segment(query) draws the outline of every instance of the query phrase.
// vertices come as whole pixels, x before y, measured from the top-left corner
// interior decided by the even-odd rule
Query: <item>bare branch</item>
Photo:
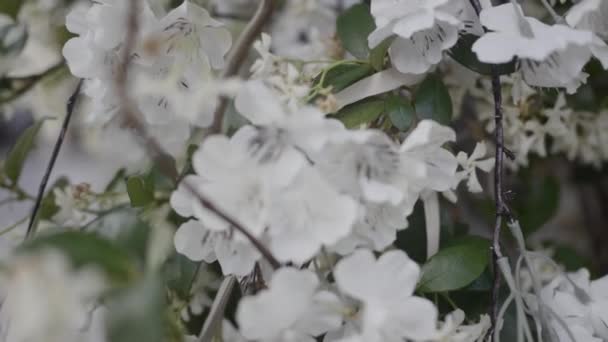
[[[487,336],[490,336],[490,340],[494,340],[494,332],[497,326],[498,309],[498,305],[501,281],[501,274],[499,268],[499,260],[502,255],[500,244],[500,237],[504,218],[512,222],[512,214],[508,206],[505,202],[504,189],[504,158],[508,151],[504,146],[504,133],[503,120],[502,97],[502,88],[500,80],[500,76],[494,66],[492,69],[492,87],[494,102],[495,118],[495,133],[494,131],[496,145],[494,175],[494,188],[496,220],[493,232],[493,239],[491,248],[492,252],[492,261],[494,272],[494,276],[491,297],[490,308],[491,328]],[[482,8],[479,0],[470,0],[478,16]]]
[[[35,235],[37,218],[49,179],[57,159],[62,146],[71,121],[82,86],[84,80],[80,80],[75,90],[69,98],[67,103],[66,114],[61,129],[45,172],[41,181],[35,202],[28,225],[25,237],[26,240],[31,238]]]
[[[229,78],[237,75],[249,52],[253,43],[261,33],[264,26],[268,22],[272,15],[276,4],[276,0],[260,0],[260,3],[253,17],[239,37],[228,57],[227,64],[221,75],[222,78]],[[214,113],[214,119],[209,131],[210,134],[219,133],[221,132],[225,112],[229,102],[227,98],[221,97]]]

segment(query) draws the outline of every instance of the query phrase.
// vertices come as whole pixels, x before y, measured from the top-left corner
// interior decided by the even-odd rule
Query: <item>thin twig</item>
[[[237,75],[241,67],[245,61],[253,43],[261,33],[263,28],[272,15],[276,4],[276,0],[260,0],[260,3],[253,17],[239,37],[228,57],[227,63],[221,74],[222,79],[230,78]],[[209,131],[210,134],[215,134],[221,132],[225,112],[229,102],[227,98],[221,97],[214,113],[214,119]]]
[[[0,236],[5,235],[3,234],[7,233],[20,226],[21,224],[26,222],[29,216],[26,216],[10,226],[5,228],[0,231]]]
[[[222,282],[216,296],[211,308],[197,341],[200,342],[208,342],[212,340],[217,330],[218,325],[222,323],[226,307],[237,282],[236,277],[232,276],[227,276]]]
[[[38,82],[59,70],[65,66],[65,60],[61,60],[61,61],[51,66],[47,69],[39,74],[20,77],[8,78],[4,78],[0,79],[0,82],[4,84],[9,84],[12,91],[5,95],[4,92],[0,94],[0,104],[7,103],[15,100],[26,93],[35,86]]]
[[[166,176],[174,180],[177,179],[178,175],[174,164],[168,164],[167,159],[162,156],[170,156],[157,141],[154,137],[149,134],[145,125],[139,118],[139,114],[134,108],[129,97],[128,88],[128,76],[131,54],[136,42],[135,40],[139,29],[137,14],[139,6],[139,0],[131,0],[129,10],[126,36],[122,58],[122,63],[114,79],[117,93],[119,99],[121,115],[129,126],[133,128],[142,138],[144,145],[148,152],[156,156],[155,160],[161,172]],[[264,245],[255,237],[239,222],[220,208],[202,193],[193,185],[186,181],[182,181],[183,186],[196,197],[200,204],[228,223],[235,229],[246,237],[249,241],[275,269],[280,267],[280,263]]]
[[[84,231],[107,216],[120,211],[130,209],[132,205],[128,204],[124,204],[126,205],[119,205],[101,212],[97,213],[97,216],[79,228],[82,231]]]
[[[489,309],[491,321],[491,328],[488,334],[493,341],[495,333],[494,332],[497,327],[498,308],[501,280],[501,273],[499,270],[499,259],[502,254],[500,246],[500,238],[503,221],[506,217],[510,222],[513,218],[510,210],[504,200],[504,184],[503,180],[504,172],[504,159],[505,155],[504,140],[503,114],[502,105],[502,88],[499,75],[495,67],[492,67],[492,87],[494,103],[495,117],[495,133],[494,131],[496,145],[494,173],[494,192],[496,208],[496,218],[491,249],[492,253],[492,261],[494,272],[493,284],[491,294],[491,300]],[[479,0],[470,0],[478,16],[482,8]]]
[[[35,235],[35,229],[37,218],[50,176],[54,167],[66,135],[73,115],[83,82],[82,78],[78,83],[77,87],[67,101],[66,110],[66,115],[56,142],[50,159],[40,185],[39,188],[26,233],[25,240],[29,239]]]

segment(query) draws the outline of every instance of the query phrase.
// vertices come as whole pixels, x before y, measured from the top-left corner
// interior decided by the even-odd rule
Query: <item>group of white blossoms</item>
[[[480,142],[470,156],[461,151],[457,156],[444,146],[457,138],[453,129],[425,119],[397,142],[383,132],[368,128],[350,130],[306,100],[316,68],[308,68],[271,52],[271,37],[266,35],[254,46],[261,56],[254,64],[249,81],[217,80],[213,72],[222,69],[232,41],[231,34],[204,9],[188,1],[159,19],[143,0],[138,16],[140,29],[130,63],[131,94],[151,133],[166,150],[180,159],[193,127],[209,127],[219,96],[234,96],[236,111],[249,122],[230,136],[216,135],[206,138],[191,158],[195,173],[184,179],[242,225],[282,263],[290,266],[273,271],[247,238],[202,205],[183,184],[170,196],[173,209],[189,221],[180,226],[174,238],[177,251],[196,261],[219,262],[225,275],[248,276],[259,262],[269,288],[241,300],[237,312],[238,332],[226,322],[223,341],[313,341],[324,334],[324,341],[482,341],[490,323],[485,315],[476,324],[466,325],[463,312],[458,310],[440,320],[437,308],[430,300],[414,295],[421,268],[402,251],[390,249],[398,231],[407,228],[407,218],[420,198],[424,203],[429,239],[428,256],[437,251],[439,224],[438,193],[455,202],[455,188],[464,180],[472,193],[482,190],[476,175],[477,168],[487,172],[493,168],[494,158],[486,159],[486,146]],[[423,75],[434,70],[462,33],[482,36],[472,47],[482,63],[507,63],[516,58],[520,76],[529,86],[565,88],[572,93],[587,78],[582,69],[593,56],[608,68],[608,1],[583,0],[573,7],[564,19],[552,25],[525,16],[520,6],[509,4],[493,7],[485,0],[479,18],[467,0],[371,0],[371,11],[377,27],[368,39],[371,49],[388,38],[394,38],[388,52],[393,68],[405,75]],[[91,5],[79,6],[67,16],[67,28],[77,36],[66,43],[63,52],[73,75],[86,79],[84,91],[91,100],[90,121],[107,126],[120,126],[119,104],[113,85],[124,45],[129,1],[97,0]],[[540,298],[562,318],[549,322],[558,341],[605,341],[608,337],[608,280],[591,281],[580,274],[556,276]],[[324,15],[332,12],[336,1],[311,1],[291,0],[286,3],[287,10],[305,3]],[[297,21],[293,23],[309,26],[314,22]],[[326,261],[341,256],[334,266]]]

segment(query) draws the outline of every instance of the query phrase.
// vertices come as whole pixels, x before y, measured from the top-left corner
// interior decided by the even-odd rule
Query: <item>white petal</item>
[[[195,220],[191,220],[181,225],[175,234],[174,239],[174,244],[177,252],[186,256],[193,261],[199,261],[204,260],[209,263],[215,260],[215,258],[212,246],[210,244],[210,233]]]
[[[224,58],[230,49],[232,43],[232,39],[229,31],[223,28],[208,27],[200,31],[200,39],[202,48],[206,53],[209,58],[211,65],[214,69],[219,69],[224,67]]]

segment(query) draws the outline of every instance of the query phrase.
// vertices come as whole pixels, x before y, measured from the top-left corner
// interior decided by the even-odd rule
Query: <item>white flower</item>
[[[246,83],[235,99],[235,108],[255,126],[263,126],[258,129],[258,133],[253,137],[258,145],[260,150],[267,151],[275,150],[280,155],[280,150],[290,148],[307,152],[320,150],[336,132],[344,131],[344,126],[337,120],[326,118],[324,113],[314,106],[297,104],[300,100],[298,91],[288,92],[289,85],[285,85],[284,91],[277,91],[276,87],[272,88],[261,80],[255,80]]]
[[[97,299],[105,288],[105,281],[101,275],[94,270],[86,269],[75,271],[63,255],[56,251],[47,251],[37,254],[23,255],[15,258],[6,279],[3,279],[1,286],[3,302],[0,312],[0,333],[3,341],[19,342],[38,341],[61,342],[76,341],[99,341],[99,337],[93,335],[87,336],[80,331],[87,329],[87,321]],[[94,318],[94,326],[89,327],[95,329],[99,322]],[[97,332],[103,334],[103,329]]]
[[[407,218],[413,210],[413,205],[407,201],[403,201],[397,205],[386,203],[381,204],[369,202],[362,203],[362,216],[354,226],[351,234],[331,247],[331,250],[343,255],[351,254],[357,248],[363,247],[372,249],[376,251],[383,251],[395,241],[397,236],[397,231],[402,230],[408,227],[408,223]]]
[[[270,52],[272,40],[271,36],[262,32],[261,39],[255,42],[253,46],[256,51],[260,56],[253,64],[250,70],[252,74],[252,78],[261,78],[269,76],[273,74],[277,71],[278,65],[280,58],[272,53]]]
[[[414,262],[403,252],[398,250],[386,252],[376,260],[375,256],[369,250],[359,250],[340,261],[335,267],[334,274],[338,286],[342,292],[361,302],[361,307],[358,316],[361,326],[360,336],[363,341],[370,342],[383,342],[401,341],[405,339],[421,340],[433,338],[436,334],[437,310],[431,302],[426,299],[412,295],[416,286],[420,273],[419,266]]]
[[[352,235],[336,244],[333,249],[342,254],[348,253],[358,246],[365,246],[378,250],[384,249],[394,241],[397,231],[407,227],[407,217],[412,212],[414,205],[423,191],[448,191],[453,187],[456,177],[457,159],[441,146],[447,142],[455,140],[455,134],[451,128],[442,126],[430,120],[423,120],[399,147],[383,133],[371,130],[361,131],[346,131],[340,134],[334,134],[332,141],[321,152],[314,155],[315,166],[319,168],[328,181],[340,191],[348,194],[361,202],[361,215]]]
[[[279,342],[288,341],[294,342],[305,341],[314,341],[314,337],[336,328],[342,323],[342,319],[338,312],[340,305],[338,298],[334,295],[325,291],[316,291],[320,283],[313,272],[306,270],[299,270],[292,268],[282,268],[275,273],[269,283],[267,290],[263,290],[254,296],[242,298],[237,309],[236,318],[242,335],[250,340]]]
[[[194,261],[204,261],[207,263],[211,263],[217,260],[222,268],[222,272],[226,275],[231,274],[242,276],[249,274],[260,257],[259,252],[249,243],[244,241],[244,237],[234,238],[241,235],[237,232],[218,232],[210,230],[198,221],[194,220],[190,220],[179,227],[174,237],[174,244],[177,252],[184,255]]]
[[[358,206],[350,197],[337,193],[322,177],[317,170],[307,167],[302,169],[291,185],[283,190],[280,196],[276,197],[271,216],[269,234],[271,238],[270,248],[274,255],[281,261],[293,261],[297,263],[302,263],[311,258],[324,246],[332,245],[351,233],[352,227],[358,216]]]
[[[453,186],[457,167],[457,161],[455,156],[449,151],[442,147],[444,144],[455,141],[456,137],[455,132],[449,127],[443,126],[432,120],[423,120],[417,126],[408,136],[402,144],[400,150],[403,164],[410,168],[419,168],[422,172],[422,177],[411,182],[421,189],[426,189],[441,192],[450,190]]]
[[[473,50],[481,61],[488,63],[506,63],[518,57],[518,62],[525,81],[531,86],[566,88],[569,92],[573,92],[587,79],[582,69],[593,54],[602,59],[603,63],[608,61],[601,53],[603,42],[599,42],[592,32],[573,29],[561,24],[550,26],[530,17],[524,17],[518,12],[522,9],[514,7],[511,3],[483,10],[480,17],[481,23],[491,31],[480,38],[473,46]]]
[[[490,319],[488,315],[483,315],[478,323],[469,325],[463,324],[465,319],[465,314],[462,310],[458,309],[447,315],[440,329],[439,337],[431,341],[436,342],[483,342],[487,332],[491,327]]]
[[[232,42],[230,32],[219,22],[213,19],[205,9],[194,3],[189,0],[185,0],[181,5],[170,12],[160,21],[161,33],[163,41],[163,52],[176,58],[176,63],[184,62],[187,63],[194,60],[201,59],[207,59],[212,67],[216,69],[221,69],[224,65],[224,58],[231,46]]]
[[[606,40],[608,37],[608,3],[603,0],[582,0],[571,7],[567,14],[565,19],[570,26],[580,29],[588,30],[593,32]]]
[[[266,227],[268,221],[272,192],[275,186],[284,175],[278,175],[273,179],[268,173],[271,168],[258,165],[234,139],[230,141],[227,137],[218,135],[207,138],[193,156],[193,166],[198,176],[189,176],[185,181],[197,187],[199,191],[212,200],[217,206],[230,215],[246,228],[255,236],[260,236]],[[171,203],[178,213],[184,217],[193,216],[200,220],[202,224],[212,231],[227,232],[231,225],[208,209],[202,206],[183,184],[171,195]]]
[[[564,275],[557,278],[543,289],[542,293],[542,297],[545,303],[551,307],[563,320],[567,322],[569,327],[578,326],[587,329],[589,337],[592,334],[603,339],[608,339],[608,277],[604,277],[593,281],[589,280],[589,273],[587,269],[582,269],[577,272]]]
[[[462,24],[458,17],[463,9],[461,1],[453,0],[418,0],[414,1],[402,0],[372,0],[371,5],[371,12],[374,17],[377,27],[375,31],[371,33],[368,39],[370,48],[374,48],[386,39],[392,36],[396,36],[389,50],[392,63],[397,69],[403,73],[419,74],[426,73],[433,66],[440,62],[444,51],[455,45],[458,39],[458,32]]]
[[[485,172],[489,172],[494,166],[495,159],[493,158],[481,159],[486,156],[487,151],[485,142],[477,143],[470,157],[467,157],[466,153],[461,151],[457,156],[458,161],[463,170],[458,172],[457,177],[462,180],[467,179],[467,186],[469,191],[473,193],[483,192],[483,190],[477,177],[476,169],[478,168]]]
[[[53,220],[61,224],[79,224],[84,222],[89,216],[80,209],[87,206],[86,205],[83,200],[75,197],[73,188],[69,186],[62,188],[54,188],[53,193],[55,197],[55,204],[59,207],[59,211],[53,216]]]
[[[314,256],[322,246],[332,245],[349,234],[357,217],[357,205],[351,198],[335,191],[315,169],[306,164],[306,159],[297,150],[279,149],[277,159],[270,151],[260,150],[251,152],[257,147],[255,141],[258,133],[251,126],[246,126],[234,135],[231,140],[223,136],[212,136],[207,139],[193,157],[193,166],[198,175],[187,176],[184,181],[194,186],[218,207],[236,220],[255,237],[267,242],[268,247],[279,260],[302,263]],[[230,224],[200,204],[182,183],[171,197],[171,203],[176,212],[184,217],[195,216],[199,221],[184,224],[176,234],[176,250],[194,260],[212,261],[216,255],[224,270],[235,267],[223,267],[228,261],[221,255],[231,256],[226,252],[237,250],[238,243],[249,244],[241,234],[234,232]],[[248,258],[242,269],[250,269],[255,258]],[[224,244],[220,250],[216,244]]]

